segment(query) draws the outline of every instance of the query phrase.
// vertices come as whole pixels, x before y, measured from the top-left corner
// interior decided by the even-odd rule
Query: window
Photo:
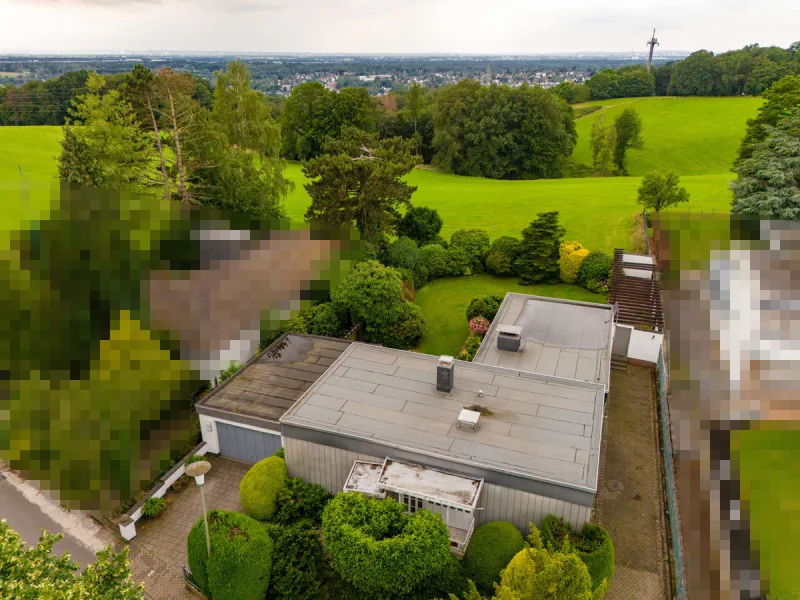
[[[423,500],[419,498],[405,494],[401,497],[403,498],[402,502],[406,507],[406,512],[411,514],[415,513],[419,510],[423,510]]]

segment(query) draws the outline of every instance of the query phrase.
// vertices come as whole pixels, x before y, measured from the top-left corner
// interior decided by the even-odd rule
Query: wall
[[[663,340],[663,334],[659,333],[638,330],[634,329],[631,336],[628,354],[629,358],[632,358],[645,361],[654,365],[657,363],[659,353]]]
[[[202,440],[207,443],[208,452],[219,455],[220,451],[219,436],[217,428],[217,422],[226,423],[238,427],[271,434],[278,435],[278,431],[273,431],[265,427],[260,427],[248,424],[225,419],[221,419],[210,415],[200,414],[199,416],[201,428]]]
[[[591,518],[592,508],[527,492],[484,483],[476,514],[476,526],[492,521],[502,520],[512,522],[525,535],[529,530],[528,522],[533,522],[538,525],[543,517],[552,514],[563,518],[575,528],[579,528]],[[341,492],[354,462],[358,460],[381,463],[385,457],[371,456],[284,436],[283,443],[289,475],[320,484],[332,493]]]

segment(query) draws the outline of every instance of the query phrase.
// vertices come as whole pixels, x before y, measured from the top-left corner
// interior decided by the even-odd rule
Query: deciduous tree
[[[630,108],[625,110],[615,119],[614,126],[616,137],[614,148],[613,162],[621,174],[627,174],[625,162],[627,150],[631,148],[640,149],[643,147],[643,140],[641,136],[642,122],[640,117],[635,109]]]
[[[601,176],[611,176],[613,168],[613,160],[617,137],[616,128],[612,125],[607,123],[605,116],[601,114],[597,118],[593,124],[590,134],[590,145],[593,157],[593,166],[596,173]]]
[[[665,173],[657,170],[645,174],[638,190],[638,203],[646,209],[656,212],[689,201],[690,194],[684,187],[680,186],[680,178],[676,173],[672,172]]]

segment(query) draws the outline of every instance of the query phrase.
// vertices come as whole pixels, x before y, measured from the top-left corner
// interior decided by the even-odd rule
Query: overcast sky
[[[557,52],[642,50],[654,26],[663,49],[692,51],[703,48],[719,52],[752,44],[787,46],[800,37],[800,1],[794,0],[543,0],[0,0],[0,53],[88,53],[159,50],[186,51],[361,53],[464,53],[517,54]]]

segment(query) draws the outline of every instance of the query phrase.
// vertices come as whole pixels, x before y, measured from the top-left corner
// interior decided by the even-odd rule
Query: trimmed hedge
[[[187,539],[187,550],[189,566],[195,581],[208,597],[220,600],[263,600],[269,586],[274,544],[263,525],[250,517],[236,512],[213,510],[208,512],[209,532],[212,552],[209,560],[207,551],[203,519],[199,519],[191,529]]]
[[[240,498],[244,513],[252,518],[260,520],[269,520],[273,515],[277,507],[277,499],[287,484],[288,472],[284,459],[277,456],[272,456],[264,459],[255,464],[245,475],[240,482]]]
[[[471,321],[474,317],[479,316],[486,318],[489,322],[493,321],[503,301],[504,297],[500,295],[481,295],[473,298],[470,302],[466,310],[467,321]]]
[[[379,500],[358,493],[341,493],[328,503],[323,514],[322,529],[332,565],[341,578],[370,598],[396,598],[413,592],[425,582],[445,573],[452,563],[448,529],[438,514],[423,510],[411,515],[404,514],[404,507],[393,499]]]
[[[274,542],[274,554],[267,597],[271,600],[316,600],[324,596],[321,589],[323,577],[323,548],[317,532],[295,526],[285,526],[266,523],[265,527]]]
[[[313,525],[320,525],[322,517],[322,513],[326,505],[332,497],[323,487],[315,483],[309,483],[298,477],[288,479],[287,484],[279,494],[277,500],[277,509],[273,518],[274,522],[284,525],[289,525],[301,521],[307,522]]]
[[[512,558],[526,546],[522,534],[511,522],[499,521],[485,524],[475,530],[468,546],[462,563],[466,576],[474,582],[479,589],[485,593],[492,593],[495,584],[500,582],[500,574]]]
[[[560,518],[550,514],[542,520],[540,531],[542,541],[545,546],[557,551],[562,547],[565,538],[569,540],[572,550],[587,566],[592,582],[593,589],[597,589],[605,579],[608,583],[613,576],[615,556],[613,542],[608,532],[598,525],[587,523],[579,533],[572,531],[569,525]]]

